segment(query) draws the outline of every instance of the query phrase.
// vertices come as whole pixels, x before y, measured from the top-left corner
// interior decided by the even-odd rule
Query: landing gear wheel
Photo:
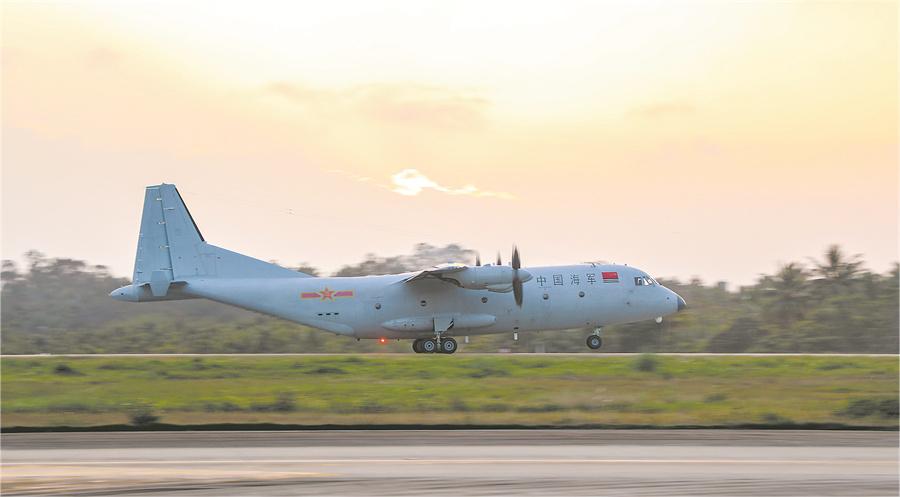
[[[442,338],[441,343],[441,352],[445,354],[452,354],[457,351],[458,345],[455,339],[447,337],[449,338]]]
[[[601,337],[595,335],[591,335],[587,337],[586,343],[589,348],[593,350],[601,349],[602,342]]]
[[[423,340],[421,339],[415,339],[412,344],[412,348],[415,353],[423,353],[422,346],[421,347]]]
[[[420,347],[423,353],[433,353],[437,351],[437,344],[435,340],[431,339],[426,339],[421,341]]]

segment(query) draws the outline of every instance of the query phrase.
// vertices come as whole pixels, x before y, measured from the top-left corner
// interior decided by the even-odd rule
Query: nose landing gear
[[[586,340],[586,343],[589,349],[595,350],[600,349],[602,345],[602,340],[600,334],[602,328],[598,328],[594,330],[593,334],[588,336]]]
[[[413,341],[412,346],[415,353],[434,353],[438,352],[446,354],[454,354],[458,348],[458,345],[455,339],[448,337],[447,338],[431,339],[417,339]]]

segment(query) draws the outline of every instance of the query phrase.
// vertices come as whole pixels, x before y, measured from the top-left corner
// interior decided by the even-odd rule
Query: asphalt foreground
[[[708,430],[476,430],[454,431],[413,430],[403,431],[155,432],[29,433],[2,435],[2,495],[597,495],[659,495],[898,496],[898,433],[894,431]]]

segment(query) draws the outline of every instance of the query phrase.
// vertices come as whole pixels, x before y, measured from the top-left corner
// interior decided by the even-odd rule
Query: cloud
[[[333,92],[311,88],[303,85],[283,82],[276,82],[268,85],[265,89],[266,92],[283,98],[302,105],[307,105],[319,102],[326,102],[330,100],[334,100],[338,97]]]
[[[444,88],[429,86],[399,85],[370,85],[358,88],[354,92],[358,108],[369,117],[378,121],[411,126],[428,125],[443,128],[463,128],[481,125],[488,101],[480,97],[464,94]]]
[[[393,187],[391,191],[406,196],[415,196],[428,189],[451,195],[465,195],[477,197],[493,197],[503,199],[513,199],[514,195],[504,192],[497,192],[481,190],[471,184],[463,186],[459,188],[452,188],[441,185],[434,181],[415,169],[405,169],[392,176]]]
[[[91,68],[96,69],[118,69],[123,63],[125,59],[124,53],[114,49],[104,46],[99,46],[89,50],[85,57],[87,65]]]
[[[424,126],[445,129],[464,129],[482,126],[489,101],[477,95],[437,86],[406,84],[370,84],[335,90],[315,88],[292,82],[275,82],[266,86],[263,92],[289,101],[304,108],[330,112],[341,110],[348,111],[376,122],[415,127]]]
[[[633,108],[629,113],[630,115],[647,118],[657,118],[682,115],[692,114],[696,112],[696,108],[692,103],[685,101],[661,101]]]
[[[426,190],[431,190],[450,195],[464,195],[476,197],[490,197],[508,200],[516,198],[512,194],[505,192],[498,192],[482,190],[471,184],[456,188],[446,187],[432,180],[416,169],[408,168],[391,175],[391,184],[380,183],[368,176],[362,176],[352,172],[339,169],[331,169],[327,172],[339,175],[357,182],[365,183],[406,196],[416,196]]]
[[[339,169],[331,169],[326,171],[328,172],[340,175],[358,182],[367,183],[372,183],[372,177],[358,175],[354,173],[347,171]],[[386,185],[377,185],[381,187],[388,188]]]

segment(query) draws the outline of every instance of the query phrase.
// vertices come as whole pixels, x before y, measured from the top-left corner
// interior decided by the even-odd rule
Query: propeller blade
[[[521,262],[519,252],[517,247],[514,244],[511,263],[513,270],[513,279],[512,283],[515,300],[517,306],[522,307],[523,301],[523,283],[519,274],[519,270],[521,267]]]
[[[498,251],[496,263],[498,266],[502,265],[501,255]]]
[[[516,305],[521,308],[523,304],[523,284],[522,280],[518,277],[517,270],[516,274],[513,280],[513,291]]]
[[[476,253],[475,264],[476,266],[480,266],[482,265],[481,263],[480,254]]]

